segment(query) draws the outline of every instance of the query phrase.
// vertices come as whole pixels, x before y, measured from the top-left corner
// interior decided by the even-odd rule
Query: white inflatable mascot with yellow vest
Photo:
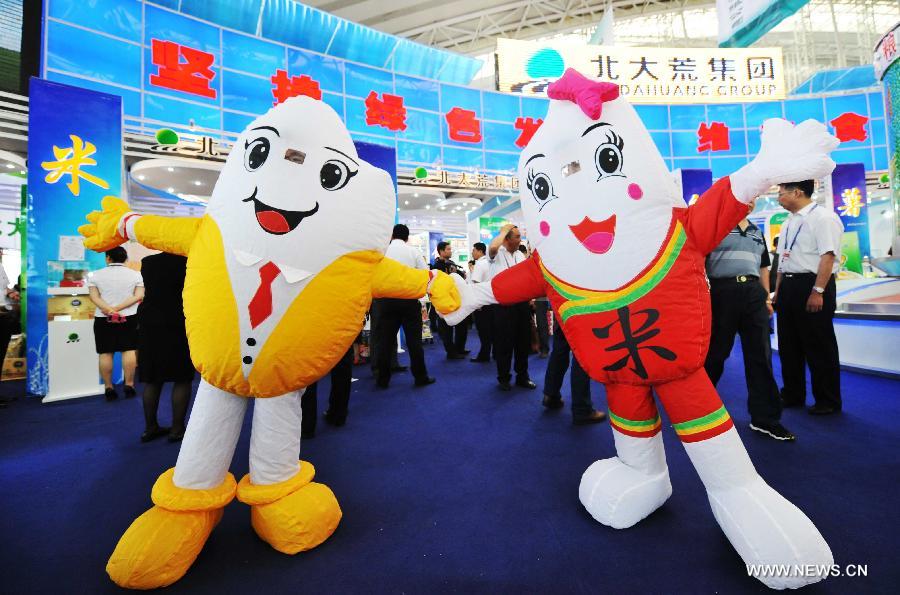
[[[300,398],[304,388],[328,372],[353,343],[373,297],[418,298],[428,293],[439,312],[457,309],[461,299],[453,282],[445,274],[411,269],[383,256],[395,217],[395,194],[389,174],[361,160],[341,119],[326,103],[296,96],[255,120],[235,143],[214,190],[204,218],[170,218],[132,213],[126,203],[110,196],[79,230],[87,247],[102,252],[132,239],[148,247],[189,257],[183,304],[192,359],[202,377],[176,466],[161,475],[152,489],[153,507],[138,518],[122,536],[106,568],[112,580],[122,587],[144,589],[166,586],[184,576],[233,497],[251,506],[251,523],[257,534],[277,550],[291,555],[315,547],[333,534],[342,514],[332,490],[313,480],[314,466],[299,459],[301,426]],[[254,398],[249,474],[238,481],[228,472],[250,398]]]

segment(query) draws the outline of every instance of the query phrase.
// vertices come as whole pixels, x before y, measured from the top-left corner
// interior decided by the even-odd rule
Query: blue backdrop
[[[198,126],[237,133],[273,104],[271,77],[280,69],[292,77],[305,75],[319,82],[322,99],[342,116],[355,140],[393,147],[400,167],[422,166],[455,170],[511,172],[517,168],[519,131],[513,126],[517,118],[544,118],[548,100],[485,91],[449,83],[439,75],[445,52],[418,55],[409,63],[423,65],[418,71],[398,63],[398,53],[384,64],[373,64],[366,55],[335,48],[335,43],[365,46],[370,34],[360,28],[344,28],[327,49],[316,41],[315,28],[304,38],[301,29],[291,31],[287,12],[280,27],[273,23],[256,30],[239,17],[243,10],[258,13],[259,1],[230,2],[230,17],[221,8],[224,2],[125,0],[95,0],[88,11],[81,0],[46,0],[42,75],[46,78],[122,96],[127,127],[138,124],[130,118],[141,118],[152,127],[186,128],[192,120]],[[833,155],[838,163],[863,163],[869,171],[887,169],[888,155],[882,92],[858,92],[843,95],[794,98],[767,103],[702,105],[637,105],[637,110],[670,169],[710,169],[717,179],[746,163],[759,149],[759,127],[766,118],[783,117],[796,122],[811,118],[827,123],[847,112],[867,118],[862,126],[864,140],[846,140]],[[210,88],[217,92],[214,98],[163,88],[149,82],[160,68],[153,64],[151,47],[154,39],[194,48],[212,55]],[[366,99],[371,91],[402,96],[406,110],[406,129],[394,131],[366,122]],[[473,111],[480,122],[483,139],[475,144],[450,139],[445,114],[455,107]],[[698,152],[698,127],[718,121],[728,127],[729,150]],[[268,1],[264,18],[294,10],[302,4]],[[299,21],[305,28],[315,21],[312,11]],[[383,53],[379,44],[372,54]]]
[[[84,223],[86,214],[99,208],[102,197],[108,195],[121,196],[123,164],[122,145],[122,101],[120,97],[33,78],[30,87],[28,192],[27,209],[27,339],[28,393],[46,394],[48,382],[47,353],[47,283],[58,281],[60,237],[77,235],[77,227]],[[66,261],[66,268],[94,270],[105,266],[104,255],[86,251],[84,261]]]

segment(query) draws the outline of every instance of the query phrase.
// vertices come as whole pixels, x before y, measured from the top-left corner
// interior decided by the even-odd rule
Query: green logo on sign
[[[179,141],[179,137],[177,133],[173,130],[169,129],[161,129],[156,132],[156,139],[159,144],[164,145],[176,145]]]
[[[80,338],[78,334],[76,333],[69,333],[67,343],[79,342]]]
[[[414,172],[415,179],[423,180],[428,177],[428,173],[426,168],[422,167],[417,167]]]

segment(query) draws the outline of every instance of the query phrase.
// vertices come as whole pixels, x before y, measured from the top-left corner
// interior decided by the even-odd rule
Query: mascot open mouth
[[[241,202],[253,202],[257,221],[262,229],[267,232],[276,235],[282,235],[291,231],[297,227],[304,218],[314,215],[318,211],[319,207],[318,201],[312,209],[305,211],[293,211],[280,209],[267,205],[256,198],[258,188],[255,188],[253,194]]]
[[[585,216],[581,223],[569,226],[575,236],[587,250],[595,254],[602,254],[607,252],[612,246],[615,236],[616,215],[613,215],[608,218],[600,222],[596,222]]]

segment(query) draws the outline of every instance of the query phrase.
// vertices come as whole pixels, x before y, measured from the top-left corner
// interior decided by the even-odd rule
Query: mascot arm
[[[545,282],[538,263],[537,257],[532,257],[500,273],[493,278],[490,285],[497,304],[505,305],[514,304],[545,296],[546,295]]]
[[[442,313],[451,312],[460,306],[460,296],[457,288],[447,274],[438,271],[415,269],[404,265],[390,258],[383,258],[376,268],[372,283],[372,295],[376,298],[418,299],[428,294],[435,308]]]
[[[117,197],[107,196],[101,201],[101,210],[92,212],[87,215],[88,223],[79,227],[78,231],[84,238],[83,242],[86,248],[99,252],[104,252],[133,239],[149,248],[186,256],[202,219],[198,218],[172,218],[149,215],[141,216],[130,211],[127,203]]]
[[[449,325],[454,326],[466,319],[471,313],[486,305],[498,304],[505,305],[522,302],[545,295],[545,288],[543,278],[536,258],[531,258],[508,269],[499,274],[489,283],[479,283],[468,285],[457,276],[453,276],[462,299],[462,305],[456,310],[449,314],[442,316]]]
[[[167,217],[152,215],[134,216],[128,223],[130,227],[133,220],[133,228],[127,231],[129,238],[133,238],[141,244],[149,248],[169,253],[187,256],[197,232],[202,219],[193,217]]]
[[[416,269],[406,266],[395,260],[385,257],[376,267],[372,283],[372,297],[379,298],[417,299],[425,296],[430,278],[429,271]]]
[[[688,207],[685,219],[685,230],[695,246],[705,255],[711,252],[748,213],[749,209],[748,205],[736,199],[732,192],[730,179],[726,177],[719,180],[692,205]]]

